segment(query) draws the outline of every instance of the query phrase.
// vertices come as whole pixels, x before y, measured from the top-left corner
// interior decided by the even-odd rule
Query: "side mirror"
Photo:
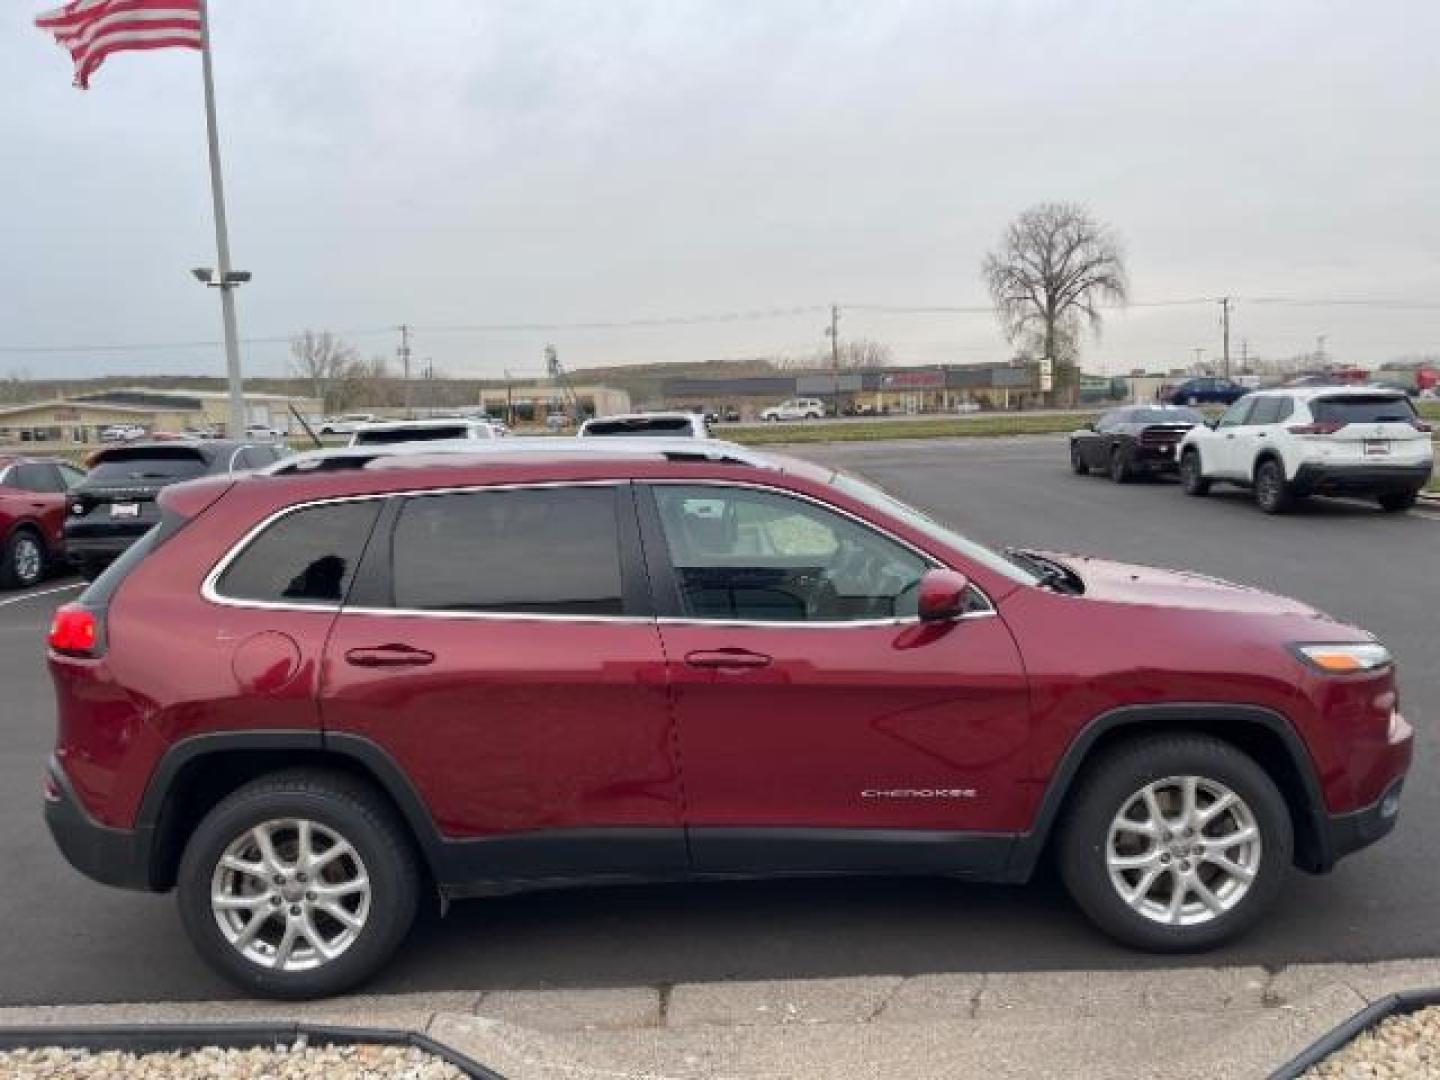
[[[956,618],[964,613],[966,593],[970,585],[968,577],[962,573],[948,569],[933,569],[926,572],[920,581],[918,595],[918,616],[922,622],[944,621]]]

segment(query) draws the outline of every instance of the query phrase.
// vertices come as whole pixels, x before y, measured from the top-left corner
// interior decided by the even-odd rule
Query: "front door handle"
[[[394,667],[423,666],[432,663],[436,657],[434,653],[402,644],[388,644],[378,646],[353,648],[346,652],[345,657],[349,664],[361,667]]]
[[[685,658],[687,664],[693,668],[728,670],[755,669],[768,666],[773,660],[770,656],[741,648],[724,648],[715,650],[702,650],[689,652]]]

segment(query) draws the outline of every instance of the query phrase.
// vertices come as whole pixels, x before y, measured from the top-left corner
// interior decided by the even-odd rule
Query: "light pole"
[[[206,267],[192,269],[191,274],[204,285],[221,289],[223,321],[224,321],[229,406],[228,435],[232,438],[243,437],[247,416],[244,400],[235,324],[233,290],[252,279],[252,272],[230,270],[227,265],[218,270]],[[222,247],[222,260],[228,263],[228,248]]]

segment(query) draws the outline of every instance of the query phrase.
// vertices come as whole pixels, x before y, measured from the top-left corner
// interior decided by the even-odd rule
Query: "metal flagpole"
[[[207,0],[199,0],[202,61],[209,158],[218,267],[217,273],[223,317],[229,409],[227,435],[231,438],[242,437],[246,424],[246,418],[238,340],[234,292],[238,284],[232,278],[214,93]]]

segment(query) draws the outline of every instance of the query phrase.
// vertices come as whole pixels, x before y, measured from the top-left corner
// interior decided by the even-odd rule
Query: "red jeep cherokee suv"
[[[575,883],[796,874],[933,874],[1022,883],[1049,850],[1080,907],[1106,932],[1135,947],[1175,951],[1208,948],[1253,924],[1276,897],[1289,863],[1317,872],[1392,829],[1412,748],[1387,651],[1370,636],[1299,603],[1206,577],[1039,552],[987,550],[854,477],[725,443],[507,440],[481,448],[372,449],[302,456],[261,475],[198,480],[164,490],[162,522],[54,620],[49,661],[58,697],[58,742],[45,785],[47,822],[67,859],[97,881],[144,890],[177,889],[184,924],[204,957],[252,993],[299,997],[337,992],[372,974],[403,939],[424,893],[456,898]]]

